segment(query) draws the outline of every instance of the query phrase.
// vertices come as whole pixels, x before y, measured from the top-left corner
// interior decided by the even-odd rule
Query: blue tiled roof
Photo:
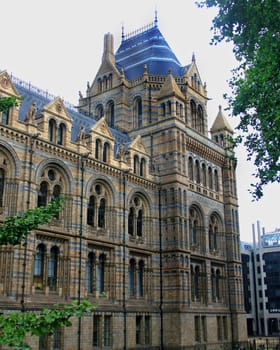
[[[174,76],[182,76],[184,72],[184,69],[164,38],[157,26],[154,26],[149,29],[122,41],[122,42],[115,55],[116,60],[116,64],[119,69],[123,68],[127,79],[132,80],[142,75],[144,70],[144,66],[147,65],[148,73],[152,75],[167,75],[170,68]]]

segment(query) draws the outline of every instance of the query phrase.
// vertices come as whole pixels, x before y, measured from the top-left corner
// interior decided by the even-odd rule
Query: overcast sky
[[[209,45],[211,37],[211,21],[215,13],[213,9],[198,9],[195,5],[195,0],[143,0],[139,1],[129,0],[48,0],[0,0],[1,10],[1,41],[0,70],[6,70],[17,77],[66,100],[76,106],[79,91],[85,94],[87,82],[92,82],[100,65],[103,48],[103,38],[105,33],[110,32],[114,35],[115,51],[120,43],[122,25],[124,25],[125,33],[129,33],[150,23],[154,20],[155,8],[158,12],[159,28],[182,65],[190,63],[194,51],[202,80],[207,83],[209,101],[208,106],[208,122],[209,130],[218,112],[218,106],[226,107],[226,102],[223,98],[223,93],[230,92],[227,82],[231,75],[230,71],[235,65],[231,44],[225,43],[215,46]],[[246,153],[241,148],[237,151],[238,161],[237,178],[238,182],[240,229],[242,240],[251,241],[251,226],[258,220],[268,233],[280,225],[279,207],[280,189],[278,184],[271,185],[266,188],[264,198],[257,202],[253,202],[248,190],[254,179],[252,175],[254,168],[246,159]],[[232,116],[229,121],[233,127],[238,123]]]

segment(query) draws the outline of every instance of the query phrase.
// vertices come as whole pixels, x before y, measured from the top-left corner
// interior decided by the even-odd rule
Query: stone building
[[[46,204],[51,198],[63,195],[65,199],[63,211],[52,222],[29,234],[26,248],[2,246],[0,258],[0,305],[2,310],[27,309],[38,310],[43,307],[52,307],[53,303],[66,304],[79,296],[98,304],[97,311],[82,318],[81,329],[75,319],[71,329],[57,330],[52,336],[29,339],[33,349],[78,349],[77,335],[80,330],[81,349],[188,349],[231,349],[232,345],[244,341],[246,333],[243,299],[235,168],[236,164],[226,138],[234,133],[220,108],[209,135],[207,119],[207,96],[206,85],[201,79],[194,55],[189,65],[182,66],[160,32],[156,18],[154,23],[129,35],[122,34],[122,42],[115,53],[112,34],[105,34],[102,62],[92,83],[87,85],[84,95],[80,92],[76,110],[61,99],[9,75],[6,71],[0,72],[0,96],[17,96],[21,104],[1,114],[0,163],[0,218],[18,214],[23,210]]]

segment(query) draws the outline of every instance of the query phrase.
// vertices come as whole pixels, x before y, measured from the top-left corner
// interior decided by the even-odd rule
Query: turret
[[[219,111],[213,124],[210,130],[212,140],[213,140],[221,146],[226,148],[229,144],[227,140],[228,140],[228,138],[233,136],[233,130],[228,121],[224,115],[222,111],[222,107],[220,105],[219,107]]]

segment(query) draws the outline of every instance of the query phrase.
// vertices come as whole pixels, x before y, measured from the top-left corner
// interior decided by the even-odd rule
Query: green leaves
[[[30,346],[24,342],[26,335],[30,335],[41,336],[47,334],[52,334],[54,329],[57,329],[63,327],[69,327],[72,325],[70,318],[74,316],[78,317],[82,317],[84,314],[89,313],[96,309],[96,305],[92,305],[88,300],[85,300],[79,304],[76,300],[72,304],[61,307],[58,305],[54,305],[54,309],[44,309],[39,312],[34,311],[22,312],[14,312],[7,314],[0,314],[0,344],[4,344],[22,350],[31,350]]]
[[[232,110],[234,116],[241,118],[237,129],[239,133],[235,141],[235,145],[243,143],[247,150],[248,160],[253,160],[256,169],[255,173],[256,183],[252,185],[252,195],[255,200],[263,196],[263,187],[271,182],[280,182],[280,73],[279,69],[280,63],[280,2],[276,0],[235,0],[206,0],[197,2],[199,6],[218,7],[218,14],[213,20],[213,36],[212,43],[216,44],[223,40],[234,42],[234,55],[240,62],[240,66],[232,71],[233,75],[229,83],[232,90],[233,96],[227,98],[229,106]]]
[[[36,229],[39,225],[47,223],[51,221],[55,216],[59,214],[62,206],[63,200],[58,198],[53,200],[45,206],[27,210],[22,216],[12,217],[7,218],[0,228],[0,244],[6,244],[17,245],[25,238],[29,231]]]
[[[12,96],[13,97],[4,97],[0,98],[0,112],[7,112],[8,109],[12,107],[17,105],[17,102],[16,97]]]

